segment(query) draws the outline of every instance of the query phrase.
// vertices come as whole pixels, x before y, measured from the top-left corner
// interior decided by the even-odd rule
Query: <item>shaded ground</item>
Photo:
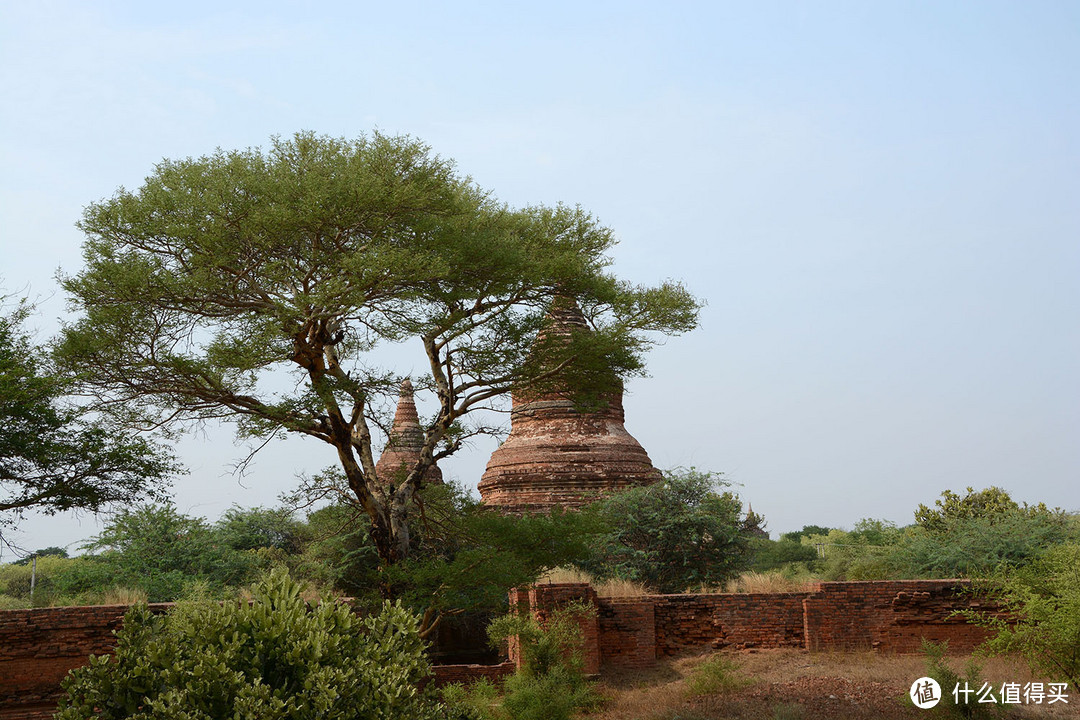
[[[660,664],[655,670],[613,673],[601,678],[600,689],[610,699],[603,709],[588,717],[602,720],[816,720],[838,718],[858,720],[883,720],[945,717],[941,707],[926,711],[916,708],[906,699],[912,681],[926,674],[922,656],[893,656],[870,653],[812,653],[794,650],[765,650],[761,651],[728,652],[677,659]],[[989,706],[997,718],[1080,718],[1080,697],[1069,691],[1069,704]],[[726,688],[704,694],[694,694],[690,689],[695,673],[700,674],[702,665],[718,655],[734,664]],[[1021,661],[984,659],[981,678],[1000,687],[1000,683],[1038,681]],[[950,665],[962,673],[968,657],[950,658]]]

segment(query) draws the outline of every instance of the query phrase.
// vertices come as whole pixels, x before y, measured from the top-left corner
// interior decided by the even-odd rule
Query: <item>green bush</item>
[[[1021,566],[1030,563],[1047,548],[1068,540],[1069,526],[1067,516],[1059,513],[1003,510],[991,516],[945,518],[935,525],[934,532],[918,527],[912,528],[896,550],[892,562],[898,573],[906,577],[986,577],[1002,564]]]
[[[924,639],[921,649],[925,659],[927,676],[937,681],[941,689],[942,698],[933,710],[935,715],[953,718],[991,718],[998,699],[993,703],[980,703],[975,695],[965,696],[966,700],[953,695],[953,689],[960,685],[977,691],[983,687],[984,682],[981,676],[981,667],[973,658],[969,660],[963,676],[954,670],[946,661],[948,642],[934,643]]]
[[[116,579],[103,567],[87,558],[66,558],[52,555],[37,558],[35,587],[32,603],[30,596],[31,575],[36,571],[33,564],[12,564],[0,566],[0,593],[17,599],[26,607],[39,607],[75,604],[99,604],[105,590],[117,583]]]
[[[384,719],[433,717],[437,707],[418,687],[430,670],[417,629],[417,618],[399,606],[386,604],[379,615],[361,619],[344,605],[324,602],[310,609],[301,596],[301,587],[281,571],[276,571],[254,587],[252,600],[221,603],[204,600],[181,601],[168,615],[155,616],[142,604],[130,609],[117,636],[118,646],[113,656],[92,657],[89,665],[73,671],[64,682],[59,720],[90,718],[146,720],[181,720],[231,718],[238,720]]]
[[[816,567],[818,559],[818,553],[815,548],[809,545],[804,545],[799,542],[788,537],[783,537],[778,542],[765,538],[753,538],[750,542],[750,550],[752,554],[752,560],[749,569],[758,572],[767,572],[773,570],[779,570],[792,573],[809,572]]]
[[[692,587],[721,584],[749,567],[752,553],[750,543],[752,536],[745,526],[742,502],[734,493],[722,489],[730,484],[717,473],[699,471],[693,468],[678,468],[665,472],[663,482],[631,488],[597,501],[590,507],[610,529],[593,542],[593,556],[577,564],[598,579],[619,578],[636,581],[662,593],[680,592]]]
[[[522,665],[518,672],[505,681],[501,702],[492,702],[489,695],[481,695],[485,688],[464,693],[466,713],[461,716],[486,720],[568,720],[580,711],[596,706],[598,698],[585,678],[582,651],[581,618],[596,609],[576,604],[551,613],[543,627],[531,616],[509,615],[499,618],[489,626],[489,636],[494,644],[515,636],[522,654]]]
[[[1017,568],[1003,568],[991,585],[1004,606],[1006,617],[964,613],[969,619],[998,632],[984,647],[993,654],[1021,653],[1034,671],[1070,684],[1074,693],[1080,693],[1080,543],[1070,542],[1051,548],[1029,565]]]

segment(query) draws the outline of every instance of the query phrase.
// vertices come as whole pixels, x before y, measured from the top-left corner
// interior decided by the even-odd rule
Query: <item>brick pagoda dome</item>
[[[621,391],[610,395],[605,407],[589,411],[576,410],[571,399],[559,393],[525,397],[516,392],[512,397],[511,431],[505,442],[492,454],[478,487],[483,503],[514,513],[544,511],[556,506],[567,508],[579,507],[604,495],[634,486],[650,484],[660,479],[661,474],[652,464],[645,450],[625,429],[622,395]],[[544,334],[568,335],[575,328],[588,329],[588,325],[575,302],[557,299],[549,312],[549,324]]]
[[[424,435],[419,423],[418,414],[414,400],[414,391],[410,379],[405,379],[401,384],[400,394],[389,439],[376,465],[377,476],[384,481],[401,473],[408,474],[420,457]],[[433,464],[425,473],[424,483],[439,483],[443,481],[441,470]]]

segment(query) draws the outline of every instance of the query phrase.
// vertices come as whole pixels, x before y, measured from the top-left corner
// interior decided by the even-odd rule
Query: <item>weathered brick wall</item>
[[[509,661],[493,665],[463,664],[433,666],[433,675],[431,681],[437,686],[441,686],[454,683],[468,684],[483,679],[496,683],[508,676],[513,674],[516,669],[516,663]]]
[[[588,583],[559,583],[537,585],[522,589],[513,589],[510,593],[510,604],[520,612],[530,612],[542,624],[546,621],[552,611],[565,607],[572,603],[580,603],[596,607],[598,602],[595,590]],[[583,640],[584,669],[587,674],[597,674],[601,668],[600,629],[597,612],[578,618]],[[508,649],[509,659],[519,665],[522,659],[517,644],[511,640]]]
[[[820,651],[875,649],[882,652],[917,653],[923,638],[937,642],[948,640],[952,650],[969,651],[985,640],[986,631],[952,614],[956,609],[986,609],[980,600],[970,594],[967,580],[918,580],[904,581],[818,583],[804,593],[659,595],[620,599],[598,598],[586,584],[567,584],[544,586],[516,592],[515,598],[540,617],[566,602],[583,599],[597,604],[597,647],[592,647],[592,635],[586,633],[586,654],[597,658],[601,667],[648,667],[660,657],[701,649],[794,647]]]
[[[815,651],[866,649],[902,653],[918,652],[922,638],[937,641],[948,640],[952,650],[965,651],[976,647],[986,636],[986,631],[951,614],[958,608],[986,609],[978,598],[969,594],[967,581],[951,580],[852,582],[822,583],[805,593],[660,595],[623,599],[600,599],[588,584],[554,584],[514,590],[510,602],[544,621],[552,611],[576,600],[596,607],[596,614],[581,618],[587,672],[596,673],[602,667],[647,667],[661,657],[687,651],[726,647],[803,647]],[[83,665],[90,654],[109,653],[113,646],[112,631],[120,624],[126,605],[0,611],[0,720],[28,717],[32,707],[55,700],[61,679],[72,668]],[[477,665],[437,666],[434,683],[460,682],[479,677],[499,678],[511,672],[514,663],[493,666]],[[168,604],[150,606],[156,611],[164,611]],[[517,656],[511,643],[511,660]]]
[[[599,656],[601,667],[648,667],[656,663],[656,638],[655,603],[650,599],[631,598],[627,599],[598,599]]]
[[[923,638],[936,642],[947,640],[951,650],[969,651],[986,639],[987,631],[964,621],[962,617],[953,615],[954,611],[969,608],[979,610],[994,609],[970,593],[970,582],[961,580],[917,580],[912,581],[823,582],[819,591],[807,597],[804,603],[805,646],[811,650],[836,650],[873,649],[889,652],[909,653],[918,651]]]
[[[60,682],[70,669],[84,665],[91,654],[106,654],[114,647],[113,630],[119,626],[127,607],[123,605],[101,606],[32,609],[0,612],[0,717],[16,717],[3,714],[3,710],[38,702],[50,702],[58,696]],[[168,604],[150,605],[154,611],[161,612],[168,608]]]
[[[803,647],[804,631],[802,613],[802,603],[807,594],[791,593],[761,594],[724,594],[676,595],[652,596],[655,604],[657,655],[671,655],[690,649],[734,647],[738,648],[759,647]]]

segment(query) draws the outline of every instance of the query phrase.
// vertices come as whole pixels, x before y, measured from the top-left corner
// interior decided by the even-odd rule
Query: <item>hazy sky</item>
[[[727,473],[775,534],[809,524],[849,526],[864,516],[909,523],[919,502],[930,504],[945,489],[1001,485],[1018,500],[1080,509],[1080,5],[1074,2],[547,2],[528,10],[497,2],[285,3],[0,2],[0,272],[4,289],[39,297],[41,339],[54,332],[65,303],[54,273],[79,271],[81,235],[73,226],[86,204],[139,185],[158,160],[251,146],[303,129],[342,137],[378,130],[418,136],[510,205],[579,203],[618,232],[615,272],[639,283],[679,278],[707,302],[698,331],[669,341],[650,355],[651,378],[632,381],[626,400],[627,426],[662,469],[684,464]],[[242,456],[227,426],[184,441],[180,449],[191,471],[174,488],[179,509],[214,519],[231,504],[270,505],[301,473],[332,463],[333,455],[313,441],[296,441],[270,448],[243,479],[230,474],[230,462]],[[76,542],[99,531],[93,517],[28,520],[14,539],[28,548]],[[463,451],[443,472],[475,486],[494,442]]]

